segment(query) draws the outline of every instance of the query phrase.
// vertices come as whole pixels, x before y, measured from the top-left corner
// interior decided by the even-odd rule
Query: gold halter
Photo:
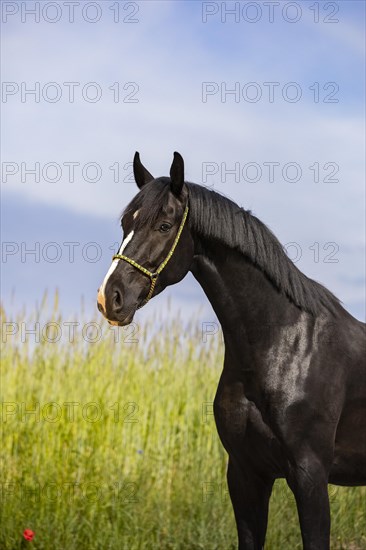
[[[113,256],[113,260],[120,259],[125,261],[139,270],[150,278],[151,284],[149,292],[147,296],[142,303],[137,309],[141,308],[149,301],[153,294],[157,279],[159,275],[163,270],[172,256],[178,243],[187,218],[189,208],[187,204],[185,209],[181,223],[174,241],[172,246],[168,254],[164,260],[159,266],[155,272],[152,272],[142,266],[132,259],[124,255],[120,254],[116,254]]]

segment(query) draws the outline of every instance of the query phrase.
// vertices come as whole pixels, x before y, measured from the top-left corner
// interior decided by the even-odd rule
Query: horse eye
[[[168,232],[170,230],[171,226],[172,225],[168,223],[164,223],[160,225],[159,230],[161,232]]]

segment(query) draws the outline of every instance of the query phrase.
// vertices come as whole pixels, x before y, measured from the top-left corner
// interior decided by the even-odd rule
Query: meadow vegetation
[[[24,311],[10,318],[2,311],[2,360],[1,383],[2,418],[1,473],[1,516],[0,549],[11,550],[25,547],[41,550],[117,550],[158,549],[165,550],[236,549],[236,529],[226,485],[227,456],[216,433],[212,405],[223,362],[223,343],[219,334],[204,335],[199,321],[183,322],[179,317],[173,322],[157,317],[144,324],[112,329],[100,317],[92,321],[81,313],[78,319],[66,320],[60,316],[56,297],[54,306],[48,309],[46,300],[30,314]],[[332,550],[366,548],[365,488],[345,488],[329,486],[332,515]],[[275,550],[302,549],[301,539],[294,499],[284,480],[277,480],[272,497],[266,548]],[[22,541],[22,531],[28,528],[37,534],[32,542]]]

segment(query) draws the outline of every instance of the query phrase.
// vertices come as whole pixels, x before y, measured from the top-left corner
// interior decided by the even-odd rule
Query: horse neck
[[[277,289],[264,273],[242,254],[222,244],[206,243],[202,241],[196,243],[196,252],[191,270],[194,276],[201,285],[213,308],[219,320],[223,330],[225,341],[235,339],[241,347],[245,346],[262,345],[268,338],[269,327],[294,324],[303,313],[293,305],[285,295]]]

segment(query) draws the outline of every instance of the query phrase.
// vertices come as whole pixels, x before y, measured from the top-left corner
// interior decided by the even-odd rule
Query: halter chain
[[[172,246],[167,256],[164,260],[159,266],[155,272],[152,272],[147,269],[139,264],[134,260],[126,256],[121,254],[117,254],[113,256],[112,260],[120,259],[125,261],[149,277],[151,281],[151,284],[149,292],[147,296],[142,303],[137,309],[139,309],[145,305],[149,301],[153,294],[158,276],[163,270],[172,256],[178,243],[186,221],[188,213],[189,208],[186,206],[181,223],[174,241]]]

